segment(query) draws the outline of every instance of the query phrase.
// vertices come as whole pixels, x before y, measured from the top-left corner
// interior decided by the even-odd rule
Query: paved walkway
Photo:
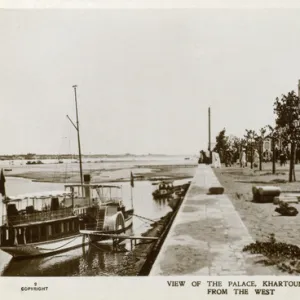
[[[280,273],[273,267],[267,266],[256,262],[264,258],[263,256],[250,254],[242,251],[243,247],[253,241],[248,231],[227,195],[225,190],[224,195],[207,195],[208,189],[213,186],[221,186],[211,167],[206,165],[199,165],[188,191],[166,239],[156,260],[150,273],[150,276],[165,275],[239,275],[276,275]]]

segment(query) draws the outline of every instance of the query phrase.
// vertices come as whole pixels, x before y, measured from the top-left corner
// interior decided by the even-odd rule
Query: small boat
[[[152,194],[155,200],[156,199],[165,198],[172,195],[174,191],[173,183],[171,182],[161,181],[163,182],[159,183],[158,187]]]
[[[36,161],[28,161],[27,160],[26,165],[37,165],[42,164],[44,163],[40,160]]]
[[[37,256],[42,256],[60,252],[77,247],[85,243],[82,236],[79,231],[80,227],[80,219],[77,212],[84,210],[86,206],[74,207],[74,195],[63,191],[49,191],[51,192],[36,193],[20,195],[15,197],[6,197],[2,200],[6,208],[6,213],[2,217],[2,226],[0,226],[0,249],[16,258],[27,258]],[[70,207],[64,203],[71,203]]]
[[[67,184],[64,191],[54,191],[39,193],[26,194],[13,197],[6,197],[2,200],[6,208],[6,215],[2,216],[3,223],[0,227],[0,249],[16,258],[30,258],[38,256],[42,256],[51,255],[85,245],[93,241],[93,238],[87,239],[81,230],[91,229],[107,233],[121,233],[132,226],[133,209],[126,210],[122,202],[122,198],[117,196],[113,191],[121,191],[120,187],[107,185],[91,184],[89,174],[85,174],[84,179],[84,184]]]

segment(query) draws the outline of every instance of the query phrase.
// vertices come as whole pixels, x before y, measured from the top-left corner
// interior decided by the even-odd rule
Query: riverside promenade
[[[223,195],[210,195],[208,192],[210,187],[220,187],[220,184],[211,167],[201,163],[197,168],[189,189],[178,212],[156,260],[150,272],[149,276],[166,276],[185,275],[189,276],[198,275],[208,276],[227,275],[280,275],[279,271],[271,266],[266,266],[258,261],[264,259],[263,255],[256,254],[252,254],[242,251],[243,247],[253,241],[248,231],[234,207],[225,190]]]

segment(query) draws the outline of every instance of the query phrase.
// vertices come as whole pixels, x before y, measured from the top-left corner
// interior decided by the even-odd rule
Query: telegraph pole
[[[208,111],[208,149],[209,153],[210,163],[212,162],[211,145],[211,111],[209,106]]]

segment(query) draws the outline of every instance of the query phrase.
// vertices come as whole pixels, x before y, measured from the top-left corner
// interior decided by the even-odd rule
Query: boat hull
[[[162,193],[158,192],[153,192],[152,194],[154,199],[160,199],[170,197],[173,193],[173,191],[169,191],[169,192]]]
[[[54,240],[46,242],[14,246],[4,246],[0,247],[1,250],[13,256],[14,258],[19,259],[29,258],[43,256],[47,256],[66,251],[88,244],[89,240],[85,236],[81,234],[77,234],[69,237],[57,240]]]

